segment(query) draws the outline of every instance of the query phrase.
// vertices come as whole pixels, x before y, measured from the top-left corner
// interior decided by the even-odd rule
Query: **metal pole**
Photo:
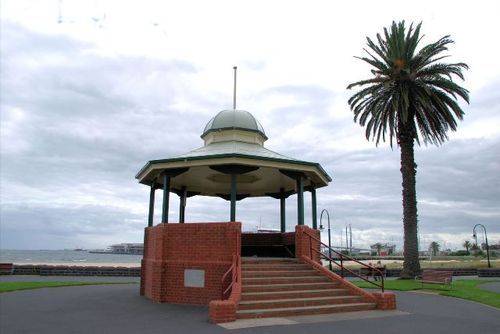
[[[349,247],[348,232],[348,228],[346,225],[345,229],[346,243],[346,252],[349,253]]]
[[[296,180],[297,190],[297,198],[298,204],[297,202],[298,212],[298,225],[304,225],[304,208],[303,187],[303,180],[302,176],[299,175]]]
[[[343,279],[344,275],[344,271],[343,260],[343,256],[342,252],[338,253],[340,254],[340,258],[341,270],[341,276]]]
[[[280,221],[281,233],[284,233],[286,230],[286,206],[284,188],[280,188]]]
[[[235,66],[233,67],[234,73],[234,78],[233,95],[233,109],[236,110],[236,91],[237,73],[237,66]]]
[[[153,181],[151,185],[150,191],[149,206],[148,223],[148,227],[152,227],[154,222],[153,223],[154,217],[154,213],[155,195],[156,185],[154,181]]]
[[[231,173],[231,185],[230,202],[231,200],[230,207],[230,221],[235,223],[236,219],[236,181],[237,175],[233,173],[232,175]]]
[[[331,236],[330,219],[329,212],[325,209],[323,209],[320,214],[320,228],[322,228],[322,218],[324,213],[328,214],[327,215],[328,225],[328,247],[329,247],[328,251],[329,259],[328,258],[329,264],[329,268],[331,272],[333,270],[331,258],[332,254],[331,253]]]
[[[332,255],[331,250],[331,235],[330,218],[328,213],[328,237],[329,255],[329,268],[331,272],[333,270],[331,258]]]
[[[349,232],[350,238],[349,242],[350,246],[349,249],[350,247],[350,253],[352,256],[352,228],[350,223],[349,226]]]
[[[476,231],[475,231],[478,226],[482,227],[484,232],[486,246],[487,258],[488,264],[488,268],[491,268],[490,257],[489,250],[489,246],[487,236],[487,232],[485,226],[482,224],[476,224],[473,228],[473,237],[475,238],[476,242],[476,247],[478,243]]]
[[[162,223],[168,223],[169,200],[170,188],[170,176],[164,173],[163,178],[163,202],[162,219]]]
[[[317,207],[316,194],[316,190],[312,185],[311,192],[311,197],[312,209],[311,207],[312,213],[312,227],[313,229],[317,229]]]
[[[185,223],[185,211],[187,194],[187,190],[185,186],[183,186],[181,187],[180,198],[179,217],[179,223]]]
[[[485,235],[486,249],[487,254],[488,268],[491,268],[490,258],[489,247],[486,231],[486,229],[483,225]]]

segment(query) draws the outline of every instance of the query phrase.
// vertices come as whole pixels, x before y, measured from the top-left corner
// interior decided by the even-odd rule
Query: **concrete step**
[[[297,263],[295,264],[269,264],[263,263],[265,264],[242,264],[242,271],[275,271],[298,270],[304,270],[311,269],[311,265]]]
[[[249,318],[280,317],[305,315],[322,314],[344,312],[361,311],[375,309],[376,305],[375,303],[349,303],[347,304],[321,305],[313,306],[291,307],[268,309],[237,310],[236,315],[238,319]]]
[[[272,270],[262,271],[242,271],[242,279],[248,278],[259,277],[290,277],[303,276],[301,277],[308,276],[320,276],[316,271],[312,269],[306,270],[276,270],[270,271]]]
[[[264,292],[287,291],[294,291],[310,289],[313,290],[317,290],[334,289],[339,287],[340,283],[332,281],[327,281],[323,282],[319,282],[295,283],[270,284],[266,284],[268,283],[249,285],[242,285],[242,292]]]
[[[250,257],[242,257],[242,265],[249,264],[286,264],[301,263],[295,258],[262,258],[254,257],[256,258]]]
[[[308,289],[300,290],[292,291],[294,290],[259,292],[246,292],[242,293],[242,301],[259,300],[284,299],[282,298],[304,298],[323,297],[336,296],[349,295],[349,290],[340,288],[333,288],[329,289],[320,289],[314,290]]]
[[[301,298],[296,298],[274,299],[268,300],[246,301],[239,301],[238,310],[252,310],[284,308],[309,306],[326,305],[343,304],[358,303],[363,302],[363,298],[361,296],[347,295],[342,296],[331,296],[323,297]]]
[[[259,277],[243,278],[242,280],[243,286],[252,285],[275,284],[309,283],[322,282],[330,282],[329,278],[325,276],[317,275],[310,275],[306,276],[282,277]]]

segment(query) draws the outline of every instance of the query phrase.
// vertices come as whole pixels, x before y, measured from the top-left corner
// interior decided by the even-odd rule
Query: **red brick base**
[[[235,302],[231,300],[214,300],[209,303],[209,318],[212,323],[218,323],[231,322],[236,320],[236,307],[237,307]]]
[[[295,230],[295,256],[300,259],[304,256],[309,258],[316,262],[320,263],[320,256],[318,252],[320,250],[320,246],[319,242],[308,236],[311,236],[317,239],[320,239],[320,230],[315,230],[305,225],[296,225]]]
[[[236,281],[227,300],[221,300],[223,287],[222,278],[233,263],[234,259],[239,258],[241,249],[241,223],[227,223],[165,224],[146,228],[144,257],[141,263],[141,277],[140,294],[156,302],[163,302],[187,304],[209,305],[209,317],[211,322],[216,323],[231,322],[236,320],[236,314],[237,306],[241,297],[241,281]],[[297,226],[295,234],[289,234],[295,238],[296,255],[300,260],[311,265],[316,270],[334,281],[338,281],[356,295],[363,296],[366,301],[376,302],[377,309],[388,310],[396,308],[395,294],[390,292],[382,293],[370,293],[363,290],[325,268],[320,261],[318,251],[320,247],[319,242],[309,237],[320,238],[319,232],[306,226]],[[187,269],[202,271],[203,283],[198,287],[188,284],[184,281]],[[237,277],[241,277],[241,263],[237,266],[238,270]]]
[[[234,256],[240,254],[241,223],[233,222],[231,223],[190,223],[180,224],[176,223],[164,224],[146,228],[144,259],[142,263],[140,293],[156,302],[164,302],[186,304],[208,305],[210,301],[222,298],[222,277],[231,265]],[[203,270],[204,283],[202,287],[186,286],[184,279],[186,270]]]
[[[376,299],[377,305],[377,309],[384,310],[392,310],[396,309],[396,301],[395,294],[392,292],[383,292],[385,293],[377,292],[373,292],[372,294]]]

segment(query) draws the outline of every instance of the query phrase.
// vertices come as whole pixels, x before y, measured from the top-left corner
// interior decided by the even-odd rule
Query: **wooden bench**
[[[379,272],[370,268],[362,267],[359,270],[360,275],[363,275],[369,277],[373,277],[376,281],[379,276],[380,278],[380,273],[381,271],[382,276],[385,277],[386,277],[386,267],[384,266],[382,267],[375,267],[375,269],[381,270]]]
[[[420,279],[422,285],[422,289],[424,283],[431,284],[436,284],[447,285],[451,287],[453,274],[453,271],[449,271],[429,270],[423,270],[422,275]]]

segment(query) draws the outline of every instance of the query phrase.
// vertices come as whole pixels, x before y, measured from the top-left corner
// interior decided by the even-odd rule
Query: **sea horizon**
[[[143,255],[121,254],[113,254],[91,253],[87,251],[79,251],[72,249],[46,250],[31,250],[9,249],[0,249],[0,262],[7,263],[22,264],[45,265],[69,265],[76,266],[80,265],[91,266],[139,266]]]

